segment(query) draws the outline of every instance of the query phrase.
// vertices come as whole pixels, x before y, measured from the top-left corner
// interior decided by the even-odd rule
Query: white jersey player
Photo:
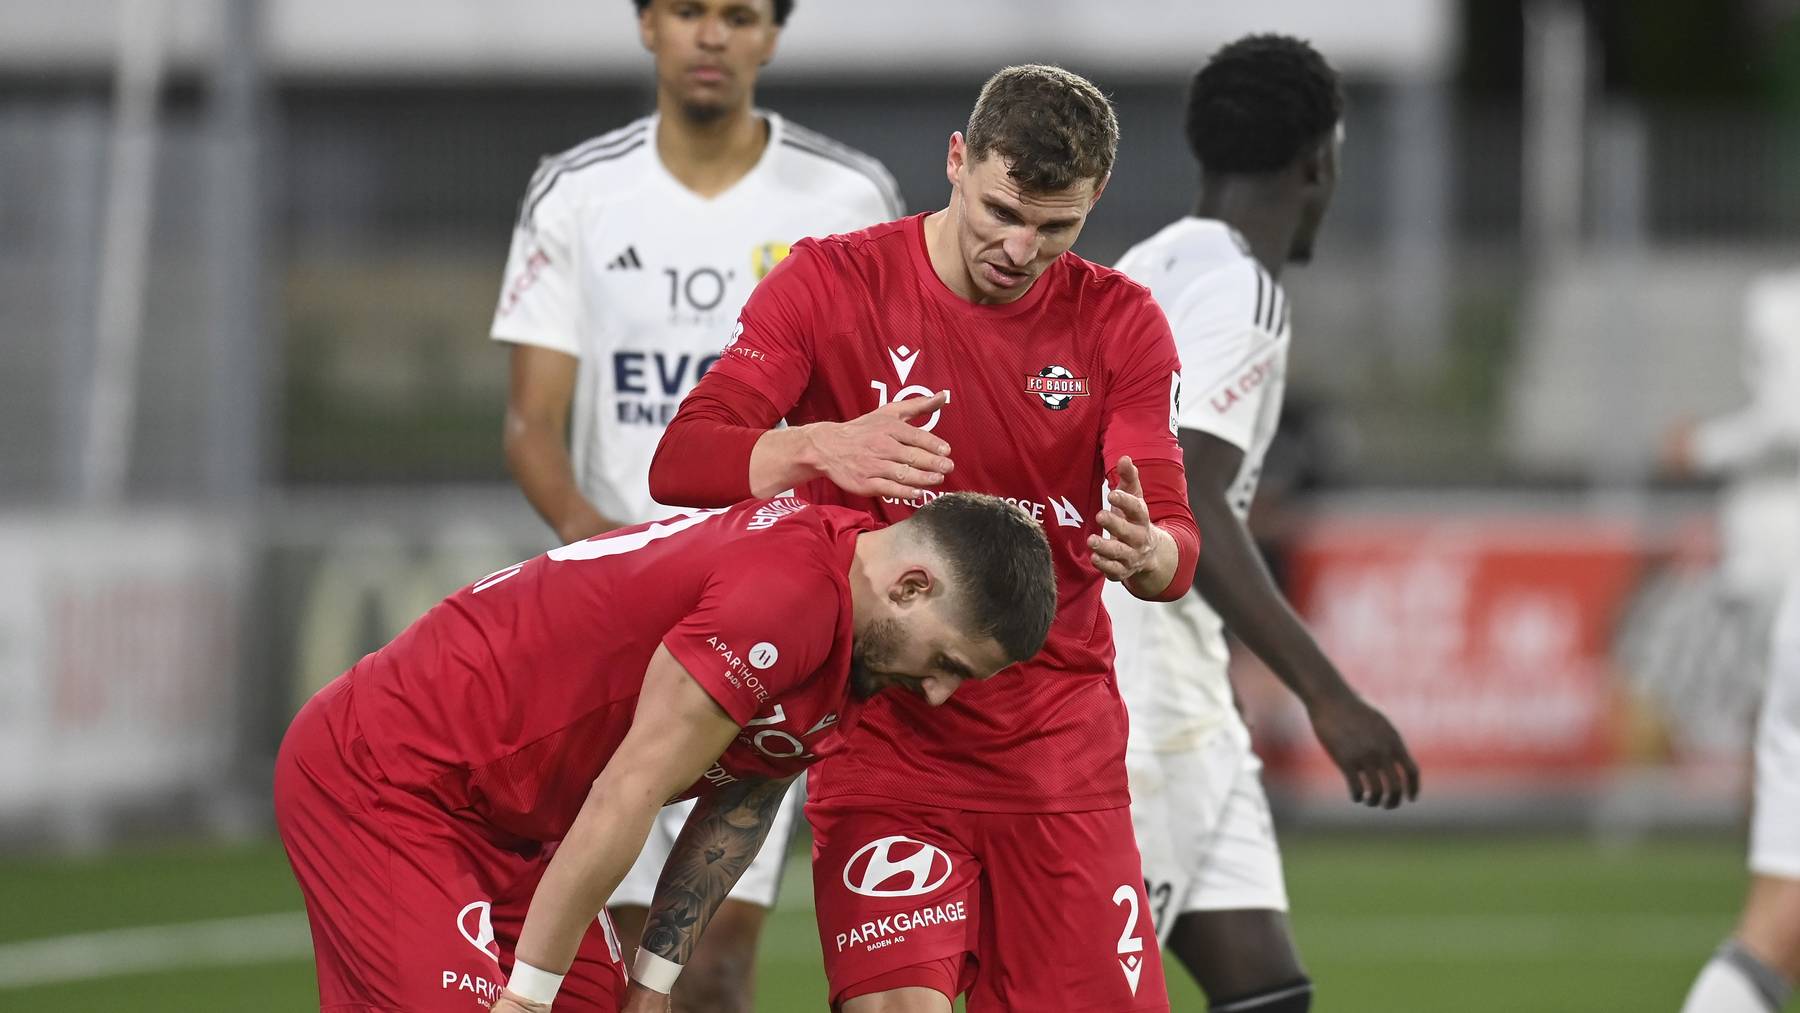
[[[1244,525],[1281,413],[1293,316],[1278,277],[1285,263],[1306,260],[1335,185],[1342,104],[1335,73],[1308,44],[1283,36],[1250,36],[1221,49],[1195,79],[1187,111],[1188,136],[1203,171],[1198,215],[1175,222],[1128,252],[1118,267],[1150,290],[1167,315],[1182,362],[1182,386],[1176,416],[1192,509],[1203,543],[1192,592],[1172,605],[1146,603],[1108,592],[1105,602],[1113,618],[1120,690],[1131,717],[1127,753],[1134,826],[1143,860],[1150,911],[1161,942],[1196,977],[1215,1012],[1303,1013],[1313,992],[1291,938],[1279,854],[1250,736],[1235,707],[1228,672],[1226,626],[1305,702],[1320,740],[1347,778],[1353,800],[1392,808],[1417,794],[1417,770],[1392,724],[1351,690],[1282,598]]]
[[[505,439],[508,465],[529,500],[564,543],[675,512],[652,501],[646,478],[654,450],[679,404],[731,338],[730,328],[755,284],[802,238],[851,231],[903,215],[898,187],[879,161],[753,105],[755,76],[772,55],[793,0],[635,0],[643,43],[656,59],[657,113],[544,159],[522,198],[491,336],[513,347]],[[774,903],[798,799],[790,794],[760,854],[722,905],[673,997],[676,1010],[732,1011],[752,1009],[755,945],[766,909]],[[661,868],[693,804],[664,808],[641,856],[609,903],[622,934],[635,946]]]
[[[764,110],[756,111],[768,129],[763,155],[732,188],[710,198],[695,194],[666,170],[655,145],[661,117],[652,115],[544,160],[522,201],[493,332],[494,339],[555,349],[580,360],[571,421],[571,459],[579,487],[604,517],[635,524],[677,512],[652,500],[646,478],[656,445],[684,395],[718,357],[740,308],[757,282],[801,238],[853,231],[903,214],[897,189],[880,162]]]
[[[1107,587],[1105,601],[1113,620],[1120,688],[1130,715],[1128,766],[1131,772],[1134,814],[1153,918],[1165,944],[1177,916],[1189,908],[1287,910],[1287,901],[1272,823],[1248,729],[1235,707],[1223,621],[1197,591],[1168,606],[1142,602]],[[1254,259],[1243,236],[1221,221],[1191,217],[1175,222],[1130,250],[1116,266],[1150,289],[1170,320],[1184,368],[1178,428],[1209,433],[1242,450],[1242,462],[1226,494],[1230,510],[1241,522],[1247,518],[1264,458],[1276,433],[1285,387],[1291,321],[1285,292]]]
[[[1792,546],[1771,535],[1800,526],[1800,511],[1790,505],[1790,517],[1760,526],[1763,537],[1750,541],[1742,524],[1734,531],[1727,513],[1727,567],[1733,562],[1732,535],[1740,539],[1737,555],[1781,557],[1787,573],[1787,589],[1775,617],[1767,685],[1756,734],[1754,796],[1749,862],[1752,881],[1735,931],[1700,972],[1682,1008],[1683,1013],[1777,1013],[1800,985],[1800,566],[1780,555]],[[1761,277],[1750,291],[1750,335],[1756,361],[1752,377],[1753,403],[1740,413],[1710,422],[1696,434],[1689,454],[1699,466],[1735,467],[1779,496],[1783,485],[1800,481],[1795,462],[1800,447],[1800,289],[1800,270]],[[1750,590],[1767,583],[1763,580],[1744,580]]]

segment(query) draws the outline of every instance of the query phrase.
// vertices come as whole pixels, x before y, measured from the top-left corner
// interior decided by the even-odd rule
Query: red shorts
[[[975,813],[903,804],[886,799],[839,797],[806,805],[814,833],[813,868],[817,914],[832,1002],[906,986],[928,987],[951,997],[967,992],[970,1013],[1006,1010],[1106,1011],[1169,1010],[1160,956],[1149,912],[1128,808],[1072,813],[1031,814]]]
[[[352,685],[342,677],[306,703],[284,739],[276,765],[274,794],[278,829],[304,897],[312,931],[322,1010],[472,1012],[490,1008],[507,978],[526,909],[553,849],[541,844],[508,838],[388,783],[375,764],[354,714]],[[588,933],[555,1001],[557,1013],[617,1011],[625,991],[625,974],[617,938],[603,911]]]

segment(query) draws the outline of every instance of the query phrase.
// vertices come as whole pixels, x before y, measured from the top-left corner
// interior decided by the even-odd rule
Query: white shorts
[[[773,907],[779,890],[788,847],[794,829],[796,816],[804,798],[804,778],[799,778],[784,797],[763,847],[728,895],[728,899],[741,901],[767,908]],[[608,902],[608,906],[650,907],[658,879],[677,838],[695,804],[690,800],[666,806],[660,811],[642,851]]]
[[[1250,734],[1241,721],[1231,720],[1188,751],[1131,750],[1126,756],[1132,795],[1132,819],[1143,862],[1150,912],[1160,941],[1165,943],[1177,917],[1188,912],[1251,909],[1287,911],[1288,901],[1270,809],[1260,779],[1261,761],[1250,748]]]
[[[1800,879],[1800,581],[1791,586],[1776,622],[1766,692],[1757,733],[1754,813],[1751,833],[1750,868],[1755,874]]]

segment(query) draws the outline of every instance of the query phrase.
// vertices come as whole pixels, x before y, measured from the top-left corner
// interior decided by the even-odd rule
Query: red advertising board
[[[1602,772],[1622,759],[1632,714],[1612,658],[1613,636],[1647,565],[1643,539],[1626,524],[1577,518],[1441,517],[1344,518],[1310,527],[1291,549],[1290,588],[1296,604],[1347,677],[1396,722],[1431,779],[1510,780],[1523,786]],[[1274,778],[1296,781],[1298,787],[1339,789],[1342,780],[1313,740],[1300,711],[1268,675],[1245,665],[1239,683]]]

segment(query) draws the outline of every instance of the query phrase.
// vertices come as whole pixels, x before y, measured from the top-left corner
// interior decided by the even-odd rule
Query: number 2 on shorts
[[[1143,940],[1135,935],[1139,912],[1138,891],[1132,884],[1125,884],[1118,887],[1112,897],[1113,904],[1127,907],[1126,921],[1119,938],[1116,951],[1121,971],[1124,975],[1132,993],[1135,997],[1143,967],[1143,960],[1139,955],[1145,946]]]

